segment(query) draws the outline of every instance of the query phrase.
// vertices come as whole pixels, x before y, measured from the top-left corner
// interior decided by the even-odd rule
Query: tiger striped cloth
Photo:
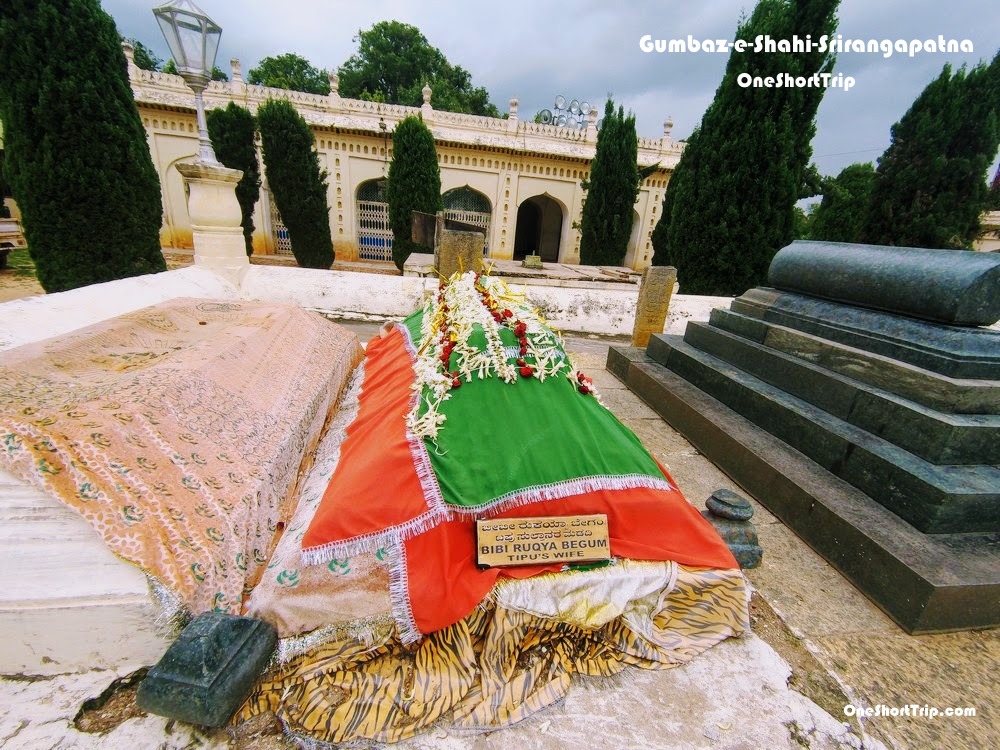
[[[545,617],[500,604],[504,596],[491,596],[461,620],[422,639],[417,645],[404,646],[392,626],[370,632],[367,638],[350,637],[327,643],[267,673],[232,720],[237,723],[265,712],[275,712],[289,733],[311,746],[360,742],[400,742],[440,722],[456,730],[491,731],[511,726],[564,699],[575,676],[610,677],[629,667],[664,669],[684,664],[715,644],[747,630],[747,588],[739,570],[695,569],[677,565],[668,591],[663,592],[659,608],[640,625],[625,613],[596,628],[583,627],[563,616]],[[536,580],[509,581],[499,586],[516,588],[544,585],[546,576]],[[585,579],[598,571],[563,574]]]

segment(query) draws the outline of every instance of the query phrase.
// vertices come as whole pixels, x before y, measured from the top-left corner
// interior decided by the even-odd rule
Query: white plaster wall
[[[245,299],[286,302],[320,310],[347,320],[399,320],[413,312],[436,287],[436,280],[426,278],[251,265],[239,294]],[[631,336],[638,296],[638,285],[616,284],[577,286],[559,285],[547,280],[546,285],[510,283],[513,290],[525,292],[551,324],[564,331],[614,336]],[[733,298],[673,295],[665,329],[666,333],[681,333],[688,320],[706,321],[713,307],[727,307]]]
[[[252,265],[243,281],[240,292],[242,299],[291,303],[308,308],[319,309],[348,320],[382,320],[403,319],[423,303],[425,290],[430,291],[436,287],[435,280],[412,277]]]
[[[25,298],[0,305],[0,319],[17,323],[0,327],[0,350],[67,332],[169,299],[186,296],[210,299],[241,299],[281,302],[322,310],[345,320],[399,320],[416,310],[437,285],[435,280],[427,278],[256,265],[251,265],[239,289],[209,270],[193,266],[178,270],[93,285],[61,293]],[[639,286],[627,284],[579,287],[555,284],[546,279],[546,285],[510,283],[513,289],[525,292],[553,325],[565,331],[615,336],[631,336]],[[664,332],[680,334],[689,320],[706,321],[713,307],[728,307],[732,298],[678,294],[672,299]]]
[[[687,323],[691,321],[703,322],[708,320],[711,310],[715,308],[721,308],[728,309],[734,298],[730,297],[720,297],[676,294],[672,297],[665,326],[664,333],[675,335],[683,334]]]
[[[49,675],[103,669],[130,671],[157,661],[173,638],[167,628],[158,624],[145,573],[116,557],[89,525],[75,510],[42,491],[0,470],[0,567],[5,582],[0,594],[0,674]]]
[[[194,266],[182,269],[92,285],[64,292],[30,297],[0,304],[0,319],[5,323],[0,328],[0,351],[26,343],[69,332],[135,310],[178,297],[191,297],[211,299],[239,299],[239,289],[211,271]]]

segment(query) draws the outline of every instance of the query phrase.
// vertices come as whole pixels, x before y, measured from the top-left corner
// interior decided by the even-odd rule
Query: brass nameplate
[[[607,518],[604,514],[594,515],[527,518],[502,518],[477,521],[477,541],[478,563],[480,567],[505,567],[523,565],[600,561],[610,559],[610,551]]]

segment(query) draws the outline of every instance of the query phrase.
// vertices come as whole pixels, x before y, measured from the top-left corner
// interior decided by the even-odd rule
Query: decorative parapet
[[[221,108],[234,101],[254,112],[268,99],[282,99],[291,102],[310,126],[367,132],[381,138],[380,119],[392,130],[395,124],[407,116],[422,115],[437,141],[520,152],[567,157],[590,161],[594,157],[596,145],[596,128],[574,129],[515,119],[495,118],[433,110],[428,97],[421,108],[342,98],[336,80],[331,76],[331,93],[327,96],[249,84],[234,75],[234,81],[211,82],[204,93],[205,109]],[[194,111],[194,95],[180,76],[143,70],[130,63],[129,76],[136,101],[140,104]],[[638,138],[638,161],[642,166],[659,163],[667,171],[676,165],[683,147],[666,133],[662,138]],[[234,73],[239,70],[239,60],[232,60]]]

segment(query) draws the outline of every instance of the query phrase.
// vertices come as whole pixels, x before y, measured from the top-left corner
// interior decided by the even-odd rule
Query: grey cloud
[[[724,72],[727,55],[642,53],[637,44],[643,34],[664,38],[732,39],[741,14],[753,12],[753,0],[644,0],[611,4],[603,0],[509,0],[503,3],[472,3],[455,0],[371,0],[365,3],[321,0],[246,0],[240,3],[202,0],[198,3],[224,27],[219,63],[225,69],[230,57],[240,57],[245,72],[263,57],[293,51],[320,67],[335,68],[357,49],[351,38],[380,20],[395,19],[417,26],[453,62],[471,71],[475,84],[485,86],[502,112],[511,97],[519,98],[521,116],[530,117],[560,93],[602,106],[607,93],[635,113],[640,135],[659,136],[665,116],[673,115],[675,137],[687,136],[699,122]],[[876,158],[889,143],[889,128],[950,57],[955,66],[992,57],[1000,37],[1000,16],[981,0],[841,0],[839,33],[846,37],[883,39],[970,38],[977,48],[973,55],[922,55],[915,58],[845,53],[837,61],[837,71],[856,77],[858,86],[850,92],[830,90],[820,110],[814,150],[823,171],[834,173],[852,161]],[[124,34],[138,38],[164,57],[168,56],[150,9],[157,3],[134,0],[102,0]]]

